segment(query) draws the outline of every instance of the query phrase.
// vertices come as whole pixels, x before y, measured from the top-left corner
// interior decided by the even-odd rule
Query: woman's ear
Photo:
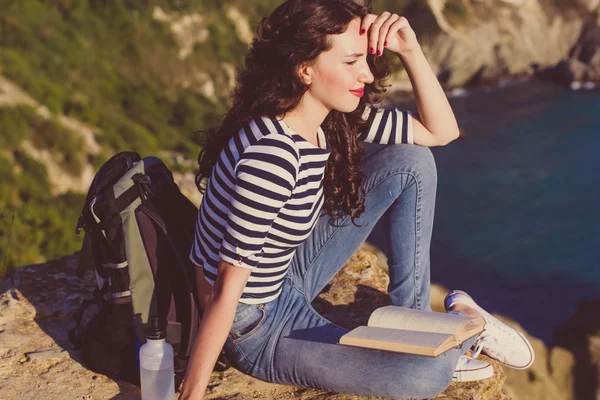
[[[312,80],[312,75],[313,71],[311,67],[309,65],[305,64],[301,64],[298,68],[298,74],[303,83],[308,86],[311,84]]]

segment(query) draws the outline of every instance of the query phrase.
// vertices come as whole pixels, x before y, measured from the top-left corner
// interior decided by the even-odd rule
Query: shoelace
[[[513,337],[518,336],[515,330],[507,326],[503,323],[492,318],[489,319],[485,318],[486,322],[486,327],[479,337],[477,339],[474,345],[475,347],[472,354],[472,358],[477,358],[486,346],[486,352],[490,352],[490,344],[492,344],[492,351],[493,355],[501,355],[493,350],[493,344],[500,344],[500,340],[496,335],[492,334],[489,329],[491,328],[492,331],[501,331],[502,334],[508,335]]]
[[[476,340],[475,344],[475,348],[472,352],[471,358],[477,358],[480,354],[483,348],[483,332],[482,335]]]

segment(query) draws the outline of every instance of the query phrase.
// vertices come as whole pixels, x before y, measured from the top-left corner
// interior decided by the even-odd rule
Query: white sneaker
[[[461,355],[458,360],[452,379],[453,382],[468,382],[481,380],[489,378],[493,376],[493,367],[487,362],[469,357],[465,355]]]
[[[445,308],[448,310],[455,304],[466,304],[481,313],[486,323],[483,331],[475,343],[475,348],[473,352],[473,357],[476,358],[482,351],[488,356],[509,367],[517,369],[525,369],[531,366],[534,360],[534,352],[529,342],[522,333],[498,320],[482,308],[465,292],[458,290],[454,290],[447,295],[444,301]]]

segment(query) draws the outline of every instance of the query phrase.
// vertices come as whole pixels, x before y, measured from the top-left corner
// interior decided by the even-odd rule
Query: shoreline
[[[465,85],[448,88],[444,88],[444,92],[449,99],[462,98],[481,92],[488,93],[513,87],[516,87],[530,84],[535,85],[550,85],[575,91],[589,91],[600,90],[600,82],[588,81],[572,81],[568,84],[553,80],[542,78],[534,74],[530,75],[520,75],[506,76],[493,81],[480,83],[476,85]],[[381,96],[381,101],[383,105],[390,104],[404,104],[414,102],[414,92],[400,89],[393,90],[395,83],[391,83],[388,87],[388,91]]]

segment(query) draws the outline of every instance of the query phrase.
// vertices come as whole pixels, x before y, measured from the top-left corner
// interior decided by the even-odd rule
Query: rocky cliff
[[[585,43],[585,56],[579,57],[579,53],[574,56],[579,62],[575,68],[577,72],[573,79],[600,81],[597,71],[600,64],[598,48],[598,34],[594,29],[598,24],[599,0],[428,0],[423,2],[414,1],[406,8],[405,13],[418,35],[430,62],[442,82],[449,87],[483,84],[497,84],[500,80],[514,76],[528,75],[551,68],[572,58],[581,44]],[[405,72],[401,71],[394,76],[393,90],[410,90],[410,83]],[[546,75],[550,80],[556,75]]]
[[[554,341],[557,345],[566,349],[573,354],[575,363],[573,368],[574,374],[573,390],[576,399],[600,399],[600,319],[598,310],[600,309],[600,300],[589,300],[580,304],[574,315],[567,321],[555,330]]]
[[[81,281],[74,274],[78,257],[74,255],[47,263],[22,267],[3,285],[0,297],[0,399],[44,399],[69,398],[100,399],[133,399],[139,397],[139,389],[132,385],[112,380],[88,370],[82,362],[80,353],[69,342],[67,332],[74,325],[73,314],[83,298],[90,296],[94,286],[94,277],[90,270]],[[506,370],[492,360],[486,359],[494,365],[495,375],[491,379],[472,383],[453,383],[438,399],[571,399],[573,355],[562,348],[546,349],[538,339],[529,337],[535,348],[537,357],[533,367],[526,371]],[[381,259],[371,247],[366,245],[355,254],[314,302],[314,307],[332,321],[349,328],[364,324],[375,308],[389,303],[386,293],[388,278],[381,266]],[[269,384],[244,375],[232,368],[224,372],[213,373],[206,399],[313,399],[358,400],[360,397],[337,394],[310,389]],[[432,293],[432,308],[441,312],[445,289],[434,286]]]

